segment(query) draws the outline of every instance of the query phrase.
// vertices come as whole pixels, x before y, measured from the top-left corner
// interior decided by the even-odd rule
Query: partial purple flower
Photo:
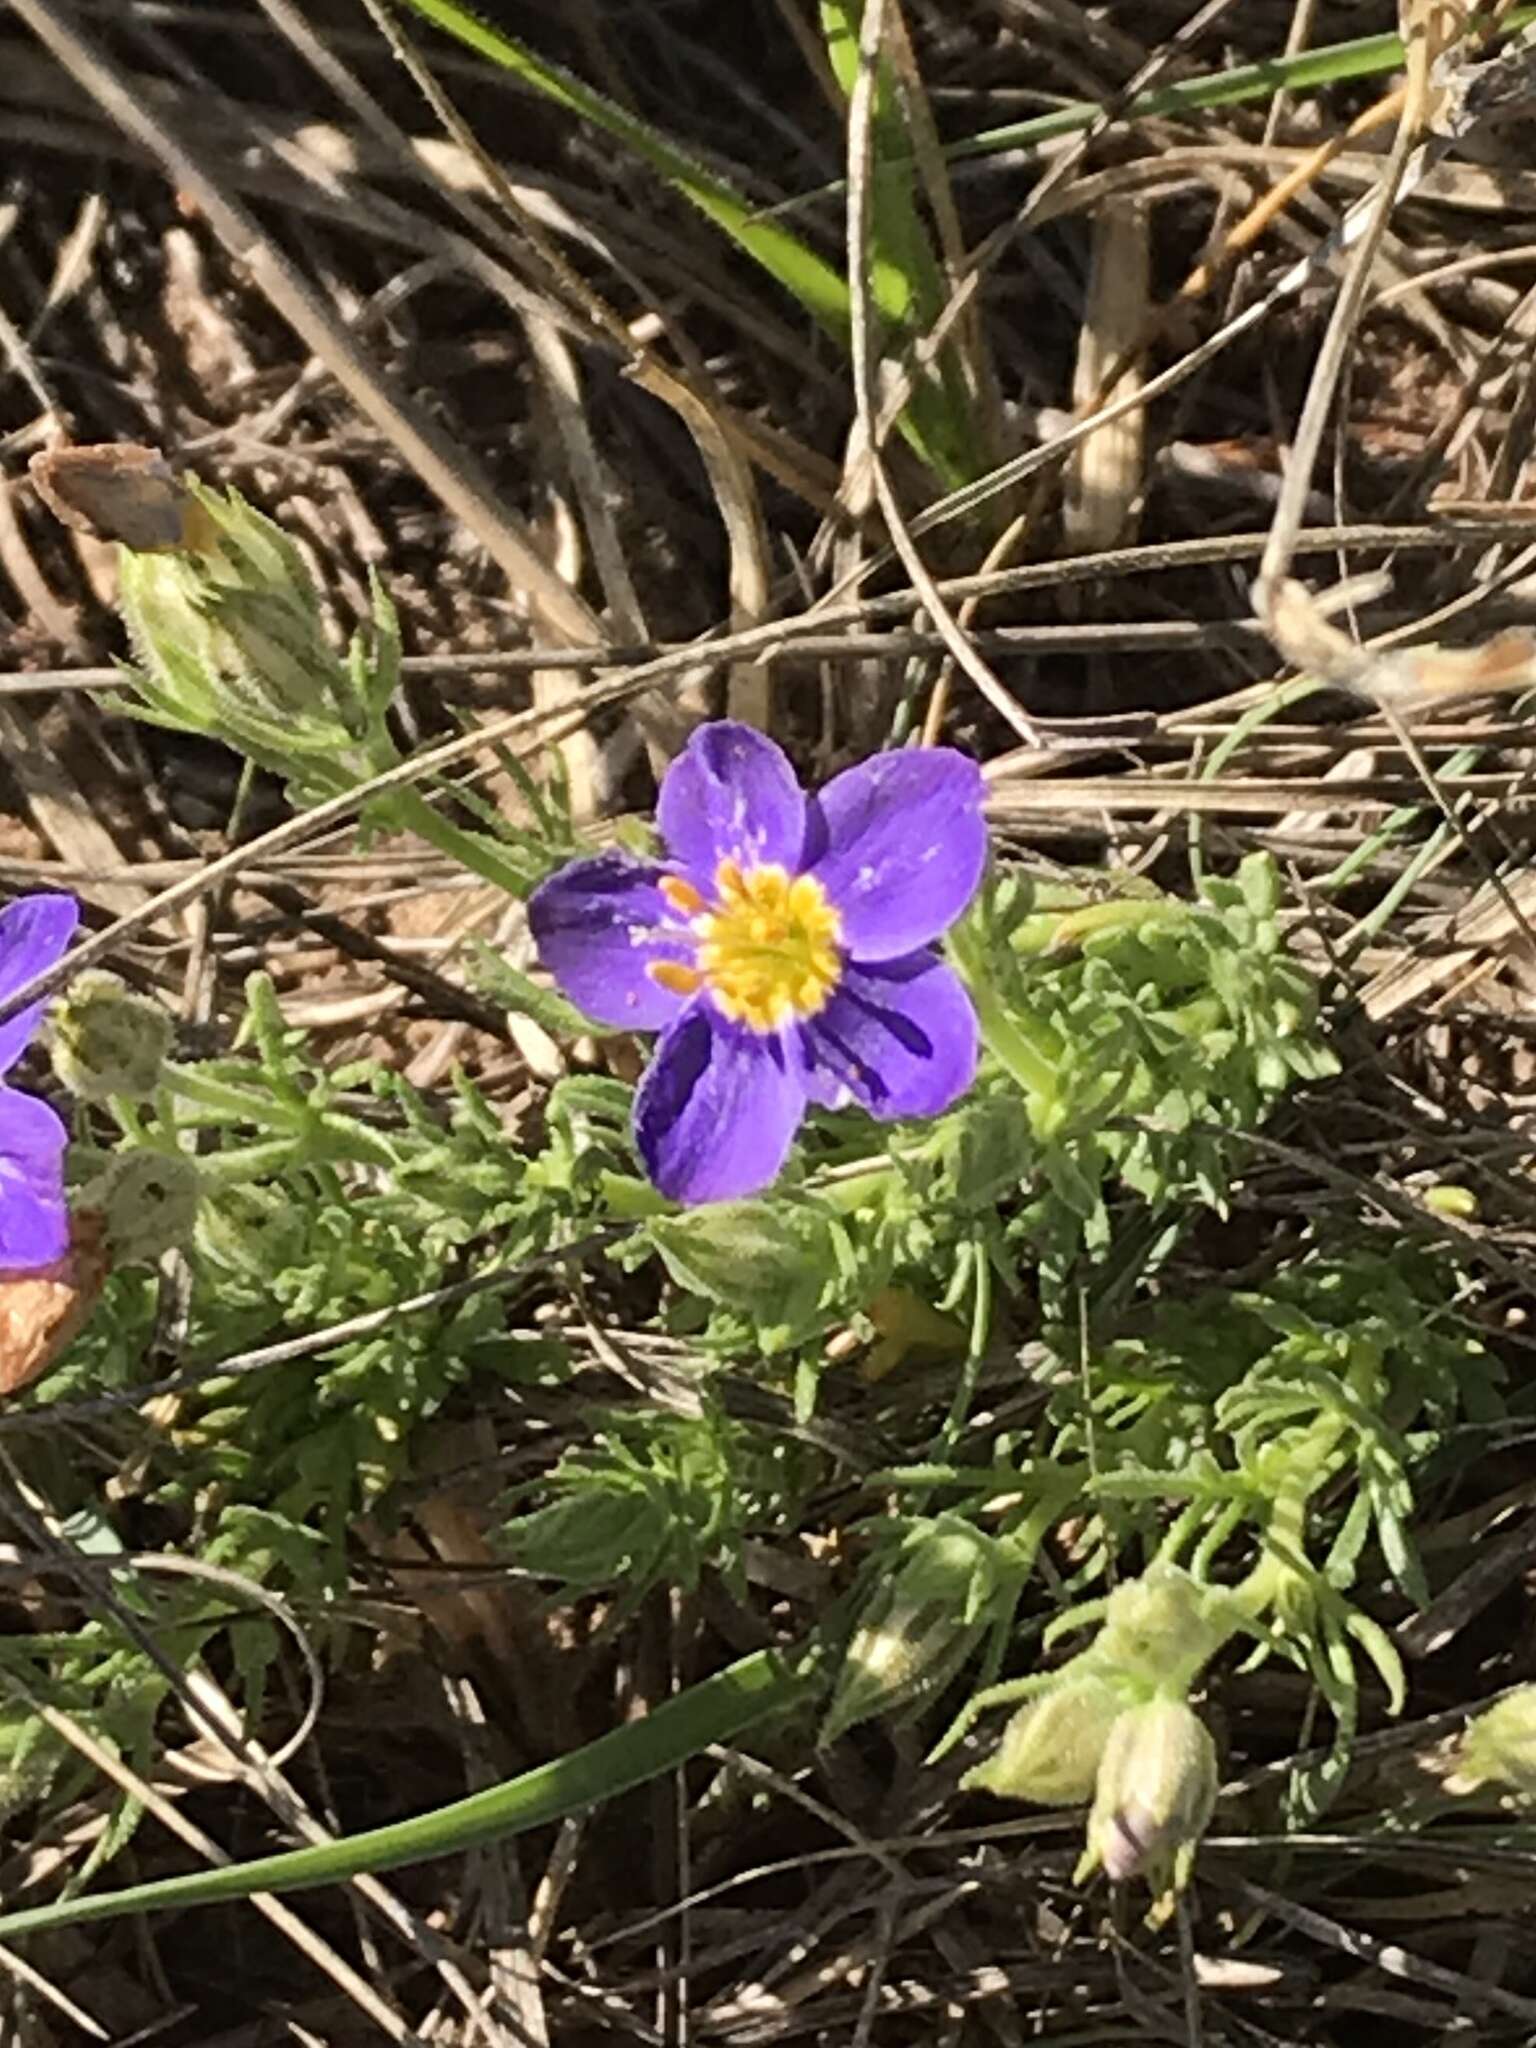
[[[529,902],[530,923],[542,960],[567,996],[598,1022],[663,1034],[636,1096],[633,1129],[643,1165],[661,1192],[685,1204],[737,1198],[766,1187],[779,1172],[809,1102],[836,1108],[853,1101],[881,1120],[937,1115],[971,1085],[978,1057],[977,1021],[965,989],[934,945],[969,904],[987,855],[980,769],[950,748],[913,749],[878,756],[842,774],[808,799],[781,749],[754,729],[724,720],[700,727],[666,773],[657,815],[668,858],[658,863],[615,851],[574,861],[543,884]]]
[[[48,1104],[0,1083],[0,1272],[28,1272],[62,1258],[69,1245],[69,1221],[63,1186],[63,1161],[68,1132]],[[0,909],[0,1003],[57,962],[67,948],[80,920],[78,903],[66,894],[39,894]],[[40,1000],[0,1023],[0,1076],[9,1073],[39,1027],[46,1004]]]

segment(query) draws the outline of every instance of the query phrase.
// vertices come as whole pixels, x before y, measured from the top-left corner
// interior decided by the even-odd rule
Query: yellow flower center
[[[659,886],[670,907],[688,917],[697,948],[695,967],[681,962],[654,962],[647,971],[658,984],[682,995],[706,988],[723,1016],[766,1034],[792,1021],[813,1016],[824,1007],[839,980],[841,920],[819,883],[807,875],[792,877],[778,864],[764,864],[745,871],[733,859],[724,859],[715,871],[716,906],[711,910],[694,886],[676,877],[664,877]]]

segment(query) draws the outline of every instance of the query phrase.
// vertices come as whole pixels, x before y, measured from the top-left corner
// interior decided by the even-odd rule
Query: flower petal
[[[956,974],[930,951],[880,963],[850,963],[826,1008],[799,1029],[798,1047],[807,1095],[825,1107],[840,1107],[852,1098],[879,1120],[936,1115],[951,1106],[973,1081],[978,1061],[978,1024],[969,996]]]
[[[541,960],[565,995],[587,1015],[604,1024],[639,1030],[658,1030],[675,1016],[685,998],[657,984],[646,971],[653,963],[691,961],[693,947],[658,888],[662,869],[622,852],[614,851],[574,861],[545,881],[528,900],[529,923]]]
[[[701,887],[711,883],[721,859],[734,859],[746,867],[772,862],[793,871],[798,864],[805,831],[805,801],[787,757],[775,743],[752,728],[734,721],[718,721],[699,727],[666,772],[658,800],[657,823],[671,855]]]
[[[0,1001],[17,990],[37,974],[53,966],[65,952],[79,922],[79,905],[71,895],[50,893],[26,897],[0,910]],[[46,1003],[38,1002],[0,1023],[0,1073],[7,1072],[23,1052],[35,1032]]]
[[[664,1034],[635,1098],[635,1141],[648,1175],[664,1195],[687,1204],[741,1198],[768,1186],[781,1169],[804,1111],[805,1095],[781,1040],[724,1020],[706,999],[692,1003]]]
[[[843,919],[843,944],[856,960],[892,960],[935,941],[964,910],[979,884],[988,847],[982,809],[983,782],[978,765],[951,748],[917,748],[877,755],[831,780],[814,799],[805,863]]]
[[[69,1222],[63,1187],[63,1156],[68,1139],[64,1124],[46,1102],[0,1086],[0,1270],[25,1271],[44,1266],[63,1256],[69,1244]]]

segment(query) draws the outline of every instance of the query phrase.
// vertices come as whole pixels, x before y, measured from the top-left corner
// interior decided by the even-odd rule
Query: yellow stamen
[[[660,961],[647,964],[646,973],[653,982],[670,992],[683,996],[693,995],[702,986],[704,977],[697,969],[675,961]]]
[[[663,875],[658,882],[658,890],[670,907],[681,914],[691,917],[696,915],[705,908],[704,898],[692,884],[679,877]]]
[[[736,860],[723,859],[715,872],[716,908],[694,919],[701,975],[721,1013],[763,1034],[817,1013],[825,1006],[841,975],[841,920],[818,882],[808,876],[791,877],[781,865],[766,864],[744,871]]]

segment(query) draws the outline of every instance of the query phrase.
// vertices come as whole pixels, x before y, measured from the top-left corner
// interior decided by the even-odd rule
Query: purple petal
[[[840,1107],[851,1099],[882,1120],[936,1115],[951,1106],[973,1081],[978,1061],[978,1024],[968,993],[953,971],[929,951],[882,963],[850,963],[826,1008],[800,1028],[798,1044],[807,1095],[826,1107]]]
[[[815,799],[805,862],[843,918],[843,944],[856,960],[892,960],[935,941],[964,910],[980,882],[986,855],[986,830],[982,814],[983,781],[977,764],[950,748],[918,748],[878,755],[836,777]]]
[[[604,1024],[639,1030],[658,1030],[676,1015],[685,998],[655,982],[646,970],[653,962],[690,962],[694,948],[659,890],[661,868],[616,850],[572,862],[543,883],[528,900],[529,924],[542,962],[565,995],[587,1015]]]
[[[71,895],[49,893],[24,898],[0,910],[0,1002],[63,957],[79,922],[79,905]],[[0,1073],[7,1072],[20,1056],[36,1030],[46,1004],[41,1000],[0,1023]]]
[[[25,1271],[44,1266],[63,1256],[69,1244],[69,1222],[63,1187],[63,1156],[68,1139],[64,1124],[46,1102],[0,1086],[0,1269]]]
[[[701,887],[711,883],[721,859],[731,858],[746,867],[773,862],[792,871],[798,863],[805,832],[805,800],[788,759],[776,744],[750,727],[731,721],[719,721],[699,727],[666,773],[659,796],[657,823],[671,855]]]
[[[778,1036],[758,1034],[721,1018],[706,999],[693,1004],[667,1029],[637,1092],[634,1115],[635,1141],[648,1175],[662,1193],[679,1202],[691,1204],[745,1197],[769,1185],[782,1167],[805,1107],[804,1091]]]

